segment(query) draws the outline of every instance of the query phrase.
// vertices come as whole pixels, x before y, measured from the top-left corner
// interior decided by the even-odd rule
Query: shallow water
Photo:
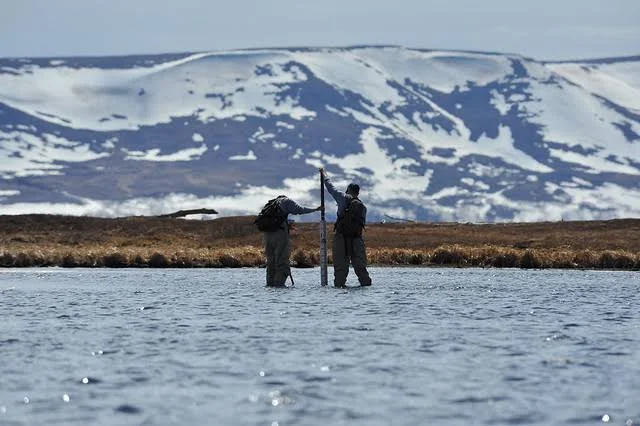
[[[598,424],[640,425],[640,326],[639,309],[640,273],[634,272],[570,271],[534,271],[491,269],[371,268],[373,287],[342,290],[319,287],[319,269],[293,270],[296,287],[285,289],[264,288],[264,269],[206,269],[156,270],[132,269],[0,269],[0,424],[106,424],[334,425],[501,424],[581,425]],[[352,272],[348,285],[357,285]]]

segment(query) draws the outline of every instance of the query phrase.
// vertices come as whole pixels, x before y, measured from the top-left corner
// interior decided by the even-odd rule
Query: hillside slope
[[[311,207],[319,202],[316,167],[324,165],[340,187],[353,180],[359,182],[373,222],[389,216],[423,220],[468,221],[526,221],[638,217],[640,207],[640,57],[578,62],[542,62],[514,55],[361,46],[348,48],[279,49],[145,56],[87,58],[0,59],[0,212],[7,214],[32,213],[65,213],[108,217],[165,213],[182,208],[212,207],[224,216],[255,213],[266,200],[282,192]]]

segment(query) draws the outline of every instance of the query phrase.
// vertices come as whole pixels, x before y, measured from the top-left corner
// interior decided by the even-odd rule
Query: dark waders
[[[361,237],[345,238],[341,233],[337,232],[334,235],[333,248],[334,284],[337,288],[346,286],[346,281],[349,270],[349,263],[352,264],[361,286],[366,286],[371,285],[371,279],[366,268],[367,263],[366,256],[366,251],[364,241]]]
[[[289,260],[290,252],[290,239],[287,230],[283,229],[276,230],[278,231],[264,233],[265,253],[267,260],[266,286],[284,287],[287,278],[291,276]],[[292,283],[294,278],[291,277]]]

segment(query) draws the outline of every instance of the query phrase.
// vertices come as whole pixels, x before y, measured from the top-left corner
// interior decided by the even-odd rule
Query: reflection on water
[[[263,288],[264,269],[207,270],[0,269],[0,424],[342,424],[385,425],[446,424],[640,424],[640,321],[638,317],[639,274],[630,272],[388,268],[371,268],[374,287],[339,289],[319,286],[319,269],[294,270],[296,287],[284,289]]]

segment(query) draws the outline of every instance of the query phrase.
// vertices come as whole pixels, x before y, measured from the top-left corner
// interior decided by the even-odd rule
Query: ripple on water
[[[525,413],[514,415],[503,418],[496,419],[488,424],[496,424],[501,423],[513,425],[539,423],[544,421],[544,415],[533,411],[530,411]]]
[[[609,414],[589,414],[588,415],[572,417],[566,420],[566,423],[573,424],[583,425],[584,424],[594,424],[609,423],[612,419]],[[620,424],[619,422],[615,424]]]
[[[569,339],[571,338],[570,336],[565,334],[559,333],[555,333],[544,339],[547,341],[557,341]]]
[[[88,377],[83,377],[80,381],[80,383],[85,384],[97,384],[102,382],[103,381],[94,377],[86,376]]]
[[[271,386],[283,386],[287,384],[286,382],[279,380],[266,380],[265,379],[264,384]]]
[[[332,376],[328,376],[326,375],[322,376],[318,375],[301,375],[299,378],[303,381],[309,383],[317,383],[328,382],[334,380]]]
[[[509,400],[509,397],[503,396],[494,396],[496,397],[484,396],[480,397],[471,395],[467,397],[452,399],[451,402],[458,404],[466,404],[473,403],[471,404],[482,403],[491,403]]]
[[[520,376],[505,376],[504,379],[505,381],[510,382],[518,382],[525,381],[526,379],[526,377]]]
[[[619,351],[608,351],[603,353],[606,355],[611,356],[628,356],[633,354],[631,352]]]
[[[294,404],[294,399],[288,396],[283,394],[283,392],[279,390],[269,392],[268,397],[269,404],[273,406],[285,405]]]
[[[92,351],[91,354],[93,356],[99,356],[116,354],[121,352],[121,350],[99,350],[95,351]]]
[[[118,406],[113,410],[116,412],[127,414],[137,414],[142,412],[142,409],[139,408],[133,405],[127,404],[122,404]]]
[[[557,357],[545,359],[541,361],[541,365],[548,366],[556,368],[565,369],[575,363],[572,359],[565,357]]]

